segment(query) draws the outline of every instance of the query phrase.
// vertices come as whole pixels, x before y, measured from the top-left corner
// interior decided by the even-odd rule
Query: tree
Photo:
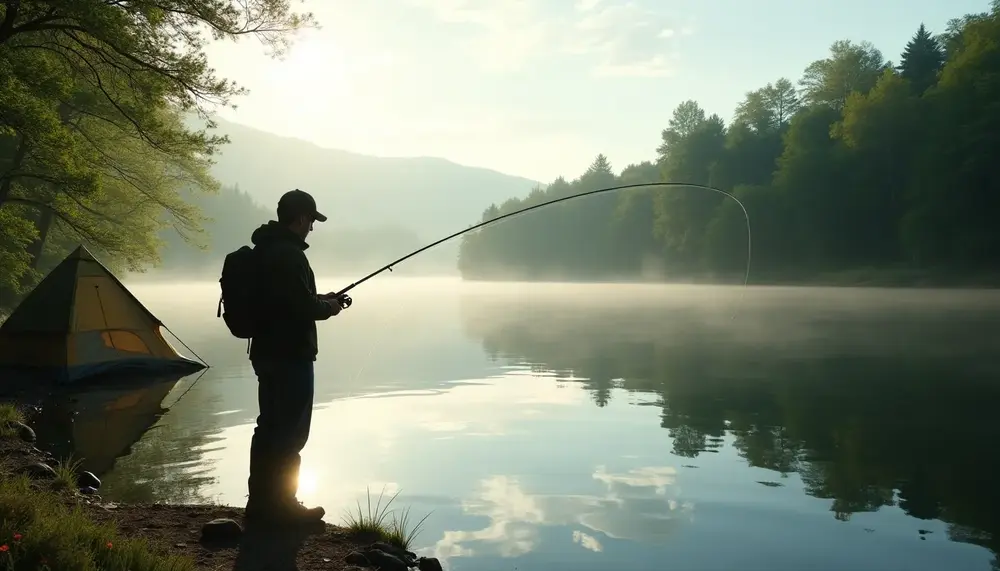
[[[831,45],[829,57],[811,63],[806,69],[800,83],[804,90],[804,101],[811,105],[828,105],[842,110],[848,96],[853,92],[867,93],[875,84],[887,65],[880,51],[869,42],[853,43],[848,40],[838,40]]]
[[[946,54],[923,25],[909,42],[898,70],[884,61],[878,49],[866,42],[835,41],[827,58],[809,64],[799,83],[805,88],[801,101],[787,78],[747,92],[729,125],[691,99],[678,105],[662,134],[655,162],[631,165],[615,178],[602,154],[578,180],[560,180],[544,191],[545,196],[567,195],[617,180],[618,184],[653,179],[657,166],[661,180],[706,184],[735,195],[748,210],[753,234],[753,280],[776,282],[873,273],[894,277],[911,273],[923,280],[959,281],[994,272],[1000,260],[1000,228],[993,219],[1000,208],[1000,139],[1000,12],[995,11],[957,19],[949,28]],[[542,213],[523,225],[476,236],[462,252],[462,275],[473,276],[498,263],[517,269],[517,276],[580,279],[633,277],[678,280],[742,280],[746,262],[746,219],[737,202],[703,189],[673,187],[620,193]],[[690,432],[696,442],[705,431]]]
[[[292,12],[286,0],[141,0],[124,2],[104,0],[25,0],[0,3],[0,211],[8,222],[0,256],[11,271],[0,286],[5,306],[37,277],[46,243],[65,239],[67,232],[129,269],[136,270],[158,260],[158,231],[167,225],[189,237],[199,232],[200,216],[177,193],[215,190],[217,183],[207,175],[206,167],[224,138],[187,128],[180,117],[191,113],[205,117],[211,105],[228,105],[244,90],[215,75],[202,49],[209,38],[229,39],[252,34],[278,55],[289,46],[289,32],[312,23],[311,15]]]
[[[706,120],[705,112],[698,103],[692,100],[687,100],[676,107],[667,128],[661,132],[661,143],[657,150],[661,160],[670,154],[671,146],[688,136]]]
[[[772,84],[768,83],[765,87],[747,93],[744,101],[738,105],[734,115],[734,123],[744,123],[758,132],[764,132],[781,129],[787,125],[793,115],[797,112],[801,105],[801,101],[792,84],[788,79],[783,78]]]
[[[42,157],[75,156],[87,142],[72,134],[64,118],[69,111],[84,114],[108,124],[164,153],[197,148],[200,154],[210,155],[225,139],[187,130],[180,124],[163,120],[163,110],[203,113],[206,105],[227,105],[243,89],[214,75],[203,52],[207,30],[216,40],[253,34],[278,54],[287,46],[288,32],[312,23],[311,15],[291,13],[286,0],[257,0],[246,2],[227,0],[178,0],[119,2],[100,0],[6,1],[0,19],[0,82],[6,95],[0,101],[0,135],[14,137],[14,153],[8,173],[22,168],[21,156],[30,151]],[[94,175],[73,162],[62,169],[51,163],[45,171],[51,175],[65,174],[92,187]],[[8,199],[10,184],[0,184],[0,207]]]
[[[925,135],[921,115],[923,103],[913,92],[907,80],[893,70],[887,70],[874,89],[866,95],[855,93],[849,97],[841,120],[834,128],[834,135],[844,142],[851,155],[846,159],[850,164],[853,180],[843,191],[858,212],[852,223],[850,238],[858,242],[851,248],[858,253],[855,263],[885,264],[900,259],[899,227],[906,207],[907,189],[911,186],[914,169],[913,160]]]
[[[907,44],[902,54],[899,70],[903,78],[907,79],[916,93],[921,94],[936,83],[939,74],[944,64],[945,54],[937,39],[930,34],[922,23],[913,37]]]

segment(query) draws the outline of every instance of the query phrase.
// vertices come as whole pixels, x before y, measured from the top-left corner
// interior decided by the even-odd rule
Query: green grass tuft
[[[426,520],[430,515],[430,513],[425,514],[422,518],[415,523],[411,525],[409,508],[404,508],[398,517],[394,511],[389,528],[388,533],[384,539],[388,543],[405,549],[410,550],[416,538],[419,534]]]
[[[26,477],[0,478],[0,569],[32,569],[56,571],[192,571],[195,565],[189,559],[158,554],[143,540],[122,539],[112,525],[95,523],[79,507],[68,508],[52,493],[34,489]]]
[[[68,489],[77,489],[77,477],[82,466],[82,460],[74,460],[68,458],[58,462],[54,468],[56,475],[52,483],[53,488],[61,490]]]
[[[24,415],[20,409],[15,405],[11,403],[0,403],[0,436],[5,437],[10,437],[17,434],[17,429],[10,426],[14,423],[24,423],[25,419]]]
[[[411,523],[409,507],[404,509],[398,514],[389,508],[399,495],[398,491],[383,503],[385,492],[384,488],[373,505],[371,491],[366,489],[367,503],[367,511],[363,510],[360,500],[357,504],[357,510],[347,512],[345,519],[345,526],[352,535],[368,540],[378,540],[409,551],[427,518],[429,513],[415,523]]]

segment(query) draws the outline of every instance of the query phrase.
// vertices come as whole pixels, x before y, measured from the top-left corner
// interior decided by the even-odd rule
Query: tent
[[[161,332],[162,324],[121,282],[84,247],[80,246],[50,272],[20,304],[0,328],[0,379],[12,372],[27,372],[33,377],[43,377],[58,383],[78,384],[95,380],[99,377],[126,372],[153,375],[180,373],[188,374],[205,368],[204,364],[183,357],[165,340]]]

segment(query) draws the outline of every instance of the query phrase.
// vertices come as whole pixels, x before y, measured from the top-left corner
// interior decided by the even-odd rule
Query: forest
[[[654,159],[616,171],[603,154],[577,179],[560,178],[526,197],[488,206],[481,216],[483,221],[549,200],[614,185],[666,181],[708,185],[729,192],[745,205],[750,220],[752,245],[751,283],[869,280],[912,282],[991,282],[1000,261],[1000,227],[994,218],[1000,204],[1000,106],[1000,2],[994,2],[990,11],[956,18],[937,36],[921,24],[895,63],[869,42],[835,41],[826,57],[809,64],[797,82],[783,77],[745,94],[728,124],[690,99],[677,106],[663,133]],[[747,265],[747,223],[739,203],[721,194],[689,187],[656,187],[596,195],[514,217],[465,235],[457,261],[464,279],[645,280],[743,282]]]
[[[105,0],[26,0],[0,3],[0,310],[7,309],[71,248],[83,242],[115,271],[140,271],[160,262],[165,236],[172,232],[185,242],[204,249],[206,216],[194,198],[218,194],[220,184],[209,172],[213,157],[228,140],[207,130],[187,128],[185,118],[194,115],[207,120],[217,106],[231,105],[245,90],[213,72],[203,49],[208,41],[254,36],[272,56],[285,53],[296,30],[315,24],[311,14],[293,12],[285,0],[238,2],[164,0],[156,2],[113,2]]]

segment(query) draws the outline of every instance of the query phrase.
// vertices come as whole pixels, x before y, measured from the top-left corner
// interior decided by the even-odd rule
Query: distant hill
[[[383,158],[324,148],[306,141],[284,137],[217,118],[217,133],[228,135],[231,142],[222,149],[212,173],[225,185],[236,185],[264,207],[271,209],[280,195],[289,189],[299,188],[315,194],[322,210],[335,224],[353,227],[377,226],[381,227],[398,226],[415,232],[423,240],[428,241],[478,221],[483,210],[493,202],[500,203],[513,196],[524,197],[538,182],[486,169],[464,166],[440,158]]]
[[[230,136],[230,143],[222,148],[211,173],[224,185],[219,195],[193,198],[207,216],[207,249],[200,250],[185,243],[171,230],[164,233],[166,242],[161,265],[152,273],[181,273],[191,276],[217,276],[225,254],[248,242],[251,230],[275,216],[277,198],[286,191],[297,187],[315,194],[321,210],[331,220],[317,227],[310,239],[310,254],[320,271],[365,272],[396,259],[444,235],[479,221],[483,210],[492,203],[501,203],[512,196],[525,197],[538,182],[434,158],[382,158],[323,148],[305,141],[281,136],[219,119],[216,133]],[[399,269],[405,272],[449,273],[455,270],[459,241],[454,240],[411,260]]]

